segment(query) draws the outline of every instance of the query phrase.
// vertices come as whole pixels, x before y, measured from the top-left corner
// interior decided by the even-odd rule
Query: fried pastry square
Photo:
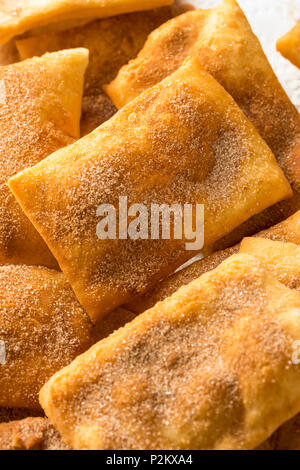
[[[260,260],[272,273],[279,281],[288,287],[300,291],[300,246],[293,243],[287,243],[252,237],[243,239],[241,243],[239,252],[242,253],[254,256]]]
[[[225,240],[213,247],[213,251],[220,250],[240,241],[245,236],[250,235],[279,222],[300,209],[300,117],[298,111],[291,102],[276,77],[267,59],[257,38],[253,33],[246,18],[235,0],[224,0],[222,4],[214,9],[188,12],[167,22],[151,34],[137,58],[122,68],[115,80],[105,88],[115,105],[120,108],[145,90],[157,83],[178,68],[188,55],[197,57],[204,68],[213,75],[232,96],[247,116],[252,121],[275,155],[281,167],[284,171],[296,194],[293,199],[271,208],[247,222]]]
[[[196,59],[190,59],[171,76],[124,107],[115,117],[75,144],[57,152],[33,168],[25,171],[10,180],[9,185],[24,211],[44,238],[72,286],[78,298],[93,320],[97,319],[150,288],[161,278],[165,277],[184,262],[194,256],[195,251],[186,250],[186,239],[175,239],[172,220],[169,239],[154,239],[148,231],[148,238],[140,235],[101,239],[97,237],[97,208],[102,204],[109,204],[118,210],[120,194],[126,196],[128,206],[142,203],[150,215],[154,204],[163,205],[205,204],[205,244],[210,244],[262,209],[291,194],[289,185],[270,150],[230,96],[200,65]]]
[[[20,40],[16,42],[21,59],[25,59],[34,56],[40,56],[47,52],[53,52],[58,50],[79,47],[87,48],[90,53],[90,61],[85,77],[85,87],[83,101],[83,110],[81,124],[81,135],[87,134],[107,120],[115,113],[116,109],[110,99],[103,90],[102,86],[114,78],[121,67],[137,55],[144,44],[149,33],[161,24],[172,17],[172,7],[165,7],[160,9],[117,16],[105,19],[101,19],[80,27],[66,31],[55,32]]]
[[[0,407],[39,408],[38,393],[42,385],[57,371],[69,363],[79,354],[85,351],[93,344],[92,335],[92,325],[87,315],[77,300],[69,284],[62,273],[42,267],[16,266],[0,266],[0,340],[5,349],[4,357],[2,351],[0,367]]]
[[[64,439],[73,449],[117,449],[121,450],[168,449],[211,450],[226,449],[252,449],[261,443],[283,422],[300,410],[300,367],[291,363],[293,342],[300,337],[300,296],[296,291],[289,289],[274,278],[255,257],[247,255],[235,255],[215,269],[177,291],[173,296],[158,304],[106,339],[97,344],[67,367],[53,376],[40,392],[41,405]]]
[[[170,296],[181,287],[196,279],[205,273],[214,269],[223,261],[239,251],[239,245],[234,246],[214,253],[169,276],[169,277],[156,284],[154,288],[139,296],[127,305],[130,310],[136,313],[141,313],[154,306],[157,302],[161,301]],[[277,241],[288,242],[295,244],[300,245],[300,210],[297,213],[280,223],[255,235],[263,238]]]
[[[76,49],[45,55],[41,58],[36,58],[0,68],[0,264],[15,264],[44,265],[50,267],[56,267],[57,263],[47,246],[17,204],[7,185],[8,179],[20,171],[34,165],[58,149],[74,142],[79,136],[79,130],[84,74],[88,61],[88,51],[84,49]]]
[[[277,49],[280,53],[297,67],[300,68],[300,19],[292,30],[280,38],[277,42]]]
[[[47,418],[28,418],[23,420],[0,424],[0,450],[67,450],[69,449],[67,445],[63,443],[59,434],[51,424]]]
[[[54,23],[80,19],[112,16],[128,12],[145,10],[171,4],[174,0],[87,0],[43,0],[42,2],[35,0],[2,0],[0,6],[0,44],[4,44],[14,37],[34,28]]]

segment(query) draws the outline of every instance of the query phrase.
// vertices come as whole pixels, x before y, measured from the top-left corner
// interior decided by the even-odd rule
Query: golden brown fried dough
[[[161,301],[170,296],[181,287],[196,279],[205,273],[214,269],[223,261],[233,254],[238,253],[239,249],[239,245],[234,246],[214,253],[173,274],[155,285],[155,287],[144,294],[136,298],[128,304],[128,308],[135,313],[141,313],[155,305],[159,301]],[[298,212],[279,224],[255,235],[263,238],[285,242],[291,242],[300,245],[300,210]]]
[[[84,26],[75,28],[68,31],[56,32],[18,41],[17,46],[22,60],[34,56],[40,56],[47,52],[53,52],[58,50],[79,47],[86,47],[90,53],[90,61],[85,77],[85,88],[83,100],[83,111],[81,125],[81,135],[87,134],[107,120],[115,113],[116,109],[110,99],[103,90],[102,86],[114,78],[121,67],[137,55],[144,44],[149,33],[161,24],[172,17],[172,7],[166,7],[150,11],[133,13],[95,21]]]
[[[145,90],[157,83],[178,68],[189,54],[197,57],[206,70],[216,78],[232,96],[247,116],[254,124],[273,152],[285,173],[295,192],[295,197],[268,210],[248,221],[236,231],[213,247],[212,251],[221,250],[238,242],[245,236],[250,235],[279,222],[300,209],[300,115],[289,99],[275,75],[267,59],[257,38],[253,33],[246,18],[235,0],[224,0],[222,4],[212,10],[198,10],[187,13],[169,21],[152,33],[137,58],[122,68],[115,80],[105,89],[117,107],[121,107]]]
[[[34,0],[1,0],[0,9],[0,44],[4,44],[14,37],[32,29],[38,27],[51,24],[57,22],[61,22],[71,20],[107,17],[129,12],[145,10],[171,4],[174,0],[87,0],[44,0],[41,2]]]
[[[23,420],[0,424],[0,450],[69,450],[68,446],[63,443],[59,434],[47,419],[43,418],[28,418]]]
[[[279,281],[291,289],[295,289],[300,291],[300,246],[292,243],[287,243],[252,237],[243,239],[241,243],[239,252],[245,254],[251,255],[259,259],[272,273]]]
[[[84,49],[75,49],[46,55],[41,58],[36,58],[0,68],[0,264],[15,264],[44,265],[50,267],[56,267],[57,263],[44,242],[17,204],[7,185],[8,179],[20,171],[34,165],[56,150],[74,142],[74,138],[79,138],[79,127],[84,74],[88,61],[88,51]]]
[[[143,203],[150,214],[152,204],[205,204],[205,243],[209,245],[254,214],[277,201],[290,195],[290,188],[272,153],[230,96],[200,65],[196,59],[189,59],[179,70],[123,108],[115,117],[75,144],[56,153],[33,168],[25,171],[10,180],[10,187],[25,212],[45,239],[71,284],[79,300],[94,321],[148,289],[194,255],[195,251],[186,251],[186,240],[175,240],[172,220],[169,240],[132,238],[99,240],[96,234],[97,222],[96,212],[99,204],[110,204],[117,209],[120,195],[126,195],[128,204]]]
[[[300,69],[300,19],[292,30],[280,38],[277,42],[277,50],[286,58],[296,66]]]
[[[294,341],[300,338],[300,295],[277,281],[256,258],[246,255],[235,255],[213,270],[179,290],[173,296],[158,304],[106,339],[97,344],[67,367],[53,376],[40,392],[40,403],[65,441],[75,449],[118,449],[122,450],[147,449],[252,449],[259,445],[282,423],[300,410],[300,367],[291,363]]]
[[[71,362],[76,356],[89,348],[92,344],[92,326],[86,314],[76,299],[72,290],[62,273],[42,267],[16,266],[0,266],[0,341],[5,344],[6,352],[5,364],[0,363],[0,407],[14,407],[39,408],[38,393],[41,387],[55,372]]]

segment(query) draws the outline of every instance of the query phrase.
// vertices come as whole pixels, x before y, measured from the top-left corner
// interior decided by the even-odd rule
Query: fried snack
[[[44,0],[40,3],[35,0],[1,0],[0,9],[0,44],[4,44],[16,36],[37,27],[48,25],[57,22],[62,22],[71,20],[107,17],[130,12],[145,10],[171,4],[174,0],[87,0]]]
[[[48,52],[77,47],[84,47],[89,49],[90,55],[89,65],[85,77],[85,87],[83,101],[83,110],[81,124],[81,135],[87,134],[107,120],[115,113],[116,109],[110,99],[103,90],[102,86],[114,78],[121,67],[137,55],[144,44],[149,33],[172,16],[172,10],[169,6],[159,9],[150,11],[133,13],[95,21],[84,26],[67,31],[48,33],[41,36],[20,40],[16,42],[21,59],[25,59],[34,56],[40,56]]]
[[[155,287],[144,294],[136,298],[127,305],[128,309],[138,314],[152,307],[159,301],[161,301],[170,296],[181,287],[196,279],[205,273],[214,269],[223,261],[239,251],[239,245],[234,246],[214,253],[173,274],[155,285]],[[279,224],[255,235],[263,238],[285,242],[289,242],[300,245],[300,210],[298,212]]]
[[[75,357],[88,349],[92,344],[92,325],[87,315],[76,299],[72,290],[62,273],[42,267],[16,266],[0,266],[0,340],[5,344],[6,352],[5,364],[0,364],[0,407],[39,408],[38,393],[42,385],[57,371],[72,361]]]
[[[280,53],[297,67],[300,68],[300,19],[292,30],[280,38],[277,42],[277,49]]]
[[[122,68],[117,77],[105,90],[118,108],[130,101],[142,92],[157,83],[178,68],[189,54],[197,57],[205,69],[214,76],[232,96],[263,137],[275,155],[281,167],[285,173],[295,192],[295,197],[268,210],[248,221],[228,237],[211,248],[210,252],[223,249],[237,243],[245,236],[252,235],[281,221],[300,209],[300,117],[298,111],[290,101],[275,75],[267,59],[257,38],[253,33],[246,18],[235,0],[224,0],[222,4],[212,10],[198,10],[186,13],[166,23],[152,33],[137,58]]]
[[[67,367],[53,376],[40,392],[41,405],[66,442],[74,449],[152,450],[252,449],[266,439],[280,424],[294,415],[300,408],[300,367],[291,363],[292,343],[300,337],[300,295],[276,280],[257,259],[248,255],[235,255],[213,270],[179,290],[173,296],[158,304],[106,339],[97,344]]]
[[[67,445],[63,443],[59,434],[51,424],[47,418],[28,418],[23,420],[0,424],[0,450],[67,450],[69,449]]]
[[[56,267],[57,263],[44,242],[17,204],[7,185],[8,179],[20,171],[34,165],[56,150],[69,144],[79,137],[79,127],[84,74],[88,60],[88,51],[84,49],[75,49],[46,55],[41,58],[36,58],[0,68],[0,264],[15,264],[44,265],[50,267]]]
[[[33,168],[25,171],[10,180],[9,185],[24,211],[45,239],[71,284],[79,300],[94,321],[148,289],[183,263],[195,255],[195,251],[186,250],[186,240],[175,240],[172,220],[169,240],[132,238],[98,240],[96,232],[98,219],[96,215],[99,204],[110,204],[116,208],[121,194],[126,195],[128,205],[142,202],[150,215],[152,204],[205,204],[205,244],[211,244],[255,213],[290,194],[290,188],[272,153],[229,95],[200,65],[196,59],[189,59],[178,71],[122,109],[115,117],[75,144],[56,153]]]
[[[294,244],[268,240],[261,238],[244,238],[241,243],[239,253],[248,254],[256,257],[266,266],[279,281],[291,289],[295,289],[300,291],[300,246]]]
[[[0,45],[0,65],[8,65],[19,61],[20,59],[18,51],[16,47],[15,41],[11,40],[10,42],[4,45]]]

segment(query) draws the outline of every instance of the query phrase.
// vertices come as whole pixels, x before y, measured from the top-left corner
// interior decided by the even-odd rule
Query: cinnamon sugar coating
[[[186,251],[185,240],[176,240],[171,228],[171,240],[137,239],[98,240],[96,232],[97,222],[96,211],[100,204],[111,204],[118,209],[119,195],[127,195],[129,206],[134,203],[143,203],[151,214],[151,204],[205,204],[205,246],[210,245],[254,214],[277,201],[291,195],[291,190],[272,153],[230,96],[200,65],[196,59],[189,59],[179,70],[123,108],[112,119],[78,142],[55,153],[33,168],[20,173],[9,181],[10,188],[26,214],[41,234],[54,254],[81,303],[94,321],[153,286],[160,279],[165,277],[188,259],[194,257],[195,251]]]
[[[254,124],[273,152],[294,190],[294,198],[269,209],[251,219],[213,247],[213,251],[224,249],[240,241],[244,236],[248,236],[279,222],[300,209],[300,117],[298,111],[291,102],[280,84],[246,18],[235,0],[225,0],[214,9],[192,11],[171,20],[160,27],[151,34],[137,58],[122,68],[115,80],[104,88],[115,104],[119,108],[133,99],[143,91],[154,85],[178,68],[188,56],[197,57],[203,67],[215,77],[233,97],[246,115]]]
[[[253,449],[265,440],[277,427],[300,410],[300,367],[291,363],[293,342],[300,336],[300,295],[277,281],[256,258],[246,255],[234,255],[215,270],[205,274],[177,292],[80,356],[67,367],[53,376],[40,392],[40,403],[65,441],[75,449],[117,449],[121,450],[148,449]]]
[[[84,74],[88,61],[88,51],[84,49],[75,49],[46,55],[41,58],[35,58],[15,64],[1,67],[0,72],[0,264],[15,264],[44,265],[50,267],[56,267],[57,263],[44,242],[22,211],[8,188],[7,182],[9,178],[24,169],[34,165],[56,150],[74,142],[74,139],[79,137],[79,126]]]
[[[76,299],[72,290],[62,273],[42,267],[16,266],[0,266],[0,340],[5,344],[6,352],[5,362],[0,364],[0,407],[39,408],[38,393],[42,385],[57,371],[69,363],[79,354],[85,351],[93,344],[92,333],[92,325],[87,315]]]
[[[214,269],[223,261],[239,251],[239,245],[234,246],[214,253],[173,274],[155,285],[154,288],[148,291],[144,294],[136,298],[126,306],[135,313],[141,313],[152,307],[158,302],[170,296],[181,287],[196,279],[205,273]],[[260,237],[277,241],[289,242],[300,245],[300,210],[297,213],[280,223],[255,235]]]
[[[72,20],[80,20],[113,16],[120,14],[136,11],[146,10],[171,4],[174,0],[79,0],[43,0],[42,2],[35,0],[0,0],[0,44],[3,44],[18,35],[38,27],[45,26],[58,22],[60,23]]]
[[[116,16],[109,18],[97,20],[86,25],[65,31],[54,32],[16,41],[21,60],[34,56],[40,56],[47,52],[53,52],[58,50],[79,47],[86,47],[90,53],[90,61],[85,77],[85,84],[81,125],[81,135],[86,135],[111,117],[115,113],[116,109],[110,99],[103,90],[102,86],[116,77],[118,70],[131,59],[135,57],[143,46],[150,32],[179,12],[171,7],[164,7],[159,9]]]
[[[67,445],[63,443],[59,434],[46,418],[28,418],[21,421],[16,421],[0,424],[0,450],[67,450],[69,449]]]

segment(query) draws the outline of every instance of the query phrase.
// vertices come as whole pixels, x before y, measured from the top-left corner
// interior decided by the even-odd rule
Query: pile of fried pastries
[[[167,0],[1,0],[0,7],[0,450],[269,450],[300,449],[300,115],[281,86],[237,1],[224,0],[214,9],[197,9]],[[186,239],[104,238],[97,238],[97,209],[101,203],[118,207],[120,195],[130,204],[204,204],[204,247],[193,262],[186,263],[200,252],[186,249]],[[300,23],[277,42],[278,52],[300,68]]]

